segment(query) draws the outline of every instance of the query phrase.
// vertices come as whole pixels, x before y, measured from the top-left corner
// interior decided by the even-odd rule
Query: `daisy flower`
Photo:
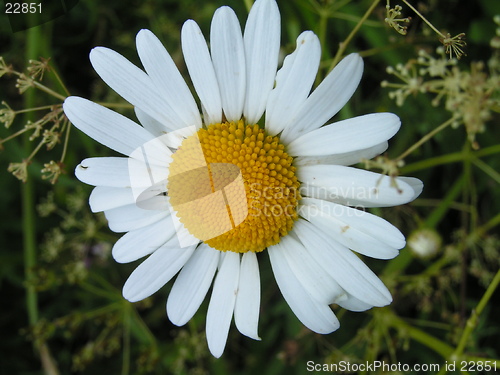
[[[280,291],[299,320],[314,332],[326,334],[339,329],[339,322],[330,306],[335,303],[354,312],[389,304],[392,299],[388,289],[354,252],[379,259],[392,259],[405,244],[404,236],[388,222],[358,208],[395,206],[413,201],[423,189],[418,179],[401,177],[395,179],[349,166],[382,153],[400,126],[400,119],[392,113],[375,113],[332,123],[327,123],[352,96],[361,78],[364,63],[358,54],[347,55],[313,91],[312,88],[320,62],[321,49],[318,37],[308,30],[298,37],[295,51],[286,57],[278,71],[280,40],[280,14],[275,0],[257,0],[250,11],[243,34],[234,11],[228,7],[218,8],[212,19],[209,48],[196,22],[189,20],[182,27],[181,40],[184,59],[199,102],[199,106],[169,54],[158,39],[148,29],[137,33],[136,45],[143,69],[134,65],[118,53],[103,47],[94,48],[89,55],[92,65],[101,78],[135,108],[137,122],[83,98],[68,97],[63,110],[74,125],[89,136],[126,157],[96,157],[83,160],[75,172],[78,179],[95,187],[90,196],[90,207],[95,212],[104,212],[112,231],[125,233],[114,245],[112,253],[117,262],[130,262],[148,256],[129,277],[123,288],[123,296],[134,303],[156,292],[177,274],[166,303],[167,315],[174,325],[182,326],[191,320],[212,286],[206,321],[207,346],[215,357],[222,356],[233,316],[237,328],[243,335],[259,340],[260,280],[258,258],[267,252]]]

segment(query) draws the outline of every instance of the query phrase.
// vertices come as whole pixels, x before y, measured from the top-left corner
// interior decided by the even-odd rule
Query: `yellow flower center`
[[[248,251],[259,252],[276,243],[291,230],[297,217],[297,205],[300,198],[298,189],[299,185],[292,162],[293,158],[286,153],[278,137],[266,136],[264,130],[257,125],[245,125],[241,119],[238,123],[231,122],[212,124],[184,140],[179,148],[173,155],[173,160],[169,168],[168,194],[170,198],[170,202],[180,220],[191,234],[218,250],[242,253]]]

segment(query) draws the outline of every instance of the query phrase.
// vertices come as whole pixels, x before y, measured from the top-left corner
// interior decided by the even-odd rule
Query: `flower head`
[[[124,298],[136,302],[151,295],[178,274],[167,300],[167,314],[175,325],[184,325],[195,314],[213,283],[206,323],[208,347],[215,357],[222,355],[233,315],[237,329],[248,337],[259,339],[260,280],[258,258],[268,253],[278,286],[296,316],[310,329],[319,333],[329,333],[339,328],[339,322],[329,305],[335,303],[354,312],[389,304],[392,296],[383,284],[351,250],[372,257],[386,259],[396,256],[405,243],[403,234],[383,219],[353,207],[378,207],[404,204],[414,199],[422,189],[421,181],[410,178],[396,177],[398,189],[393,188],[393,178],[347,166],[374,157],[387,149],[387,141],[399,130],[400,120],[391,113],[371,114],[325,125],[350,99],[361,78],[364,63],[357,54],[349,55],[311,92],[319,65],[321,52],[318,37],[308,30],[298,37],[296,50],[286,58],[278,72],[280,17],[275,0],[257,0],[251,10],[243,34],[234,11],[223,6],[214,13],[210,34],[210,50],[196,22],[189,20],[184,24],[181,36],[183,55],[200,104],[201,111],[167,51],[151,31],[141,30],[137,36],[137,48],[144,70],[135,66],[116,52],[102,47],[95,48],[90,55],[94,68],[105,82],[135,107],[138,123],[83,98],[71,97],[64,102],[64,111],[73,124],[99,142],[127,157],[87,158],[75,170],[80,181],[96,186],[89,199],[92,211],[104,211],[112,231],[127,233],[113,246],[113,256],[119,262],[130,262],[149,255],[130,276],[123,289]]]
[[[4,101],[0,102],[5,108],[0,109],[0,122],[4,124],[6,128],[9,128],[12,124],[15,118],[16,114],[16,112],[10,108],[10,106]]]
[[[0,77],[1,77],[5,74],[10,74],[13,72],[13,68],[12,65],[7,65],[7,64],[3,58],[4,57],[0,56]]]
[[[464,55],[466,56],[465,51],[464,53],[463,48],[467,45],[465,41],[465,33],[461,33],[456,35],[452,37],[448,32],[444,37],[440,38],[441,43],[445,46],[445,51],[449,56],[452,60],[454,54],[458,60]]]
[[[399,5],[397,5],[393,8],[390,7],[389,0],[387,0],[386,11],[386,17],[384,21],[392,28],[402,35],[407,35],[407,26],[403,26],[399,23],[408,23],[411,21],[411,17],[404,18],[400,18],[402,14],[402,7]]]

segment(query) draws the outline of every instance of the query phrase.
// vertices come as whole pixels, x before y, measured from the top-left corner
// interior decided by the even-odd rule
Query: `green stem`
[[[500,184],[500,173],[499,173],[494,169],[490,166],[481,160],[479,159],[473,159],[473,164],[475,165],[484,172],[488,175],[499,184]]]
[[[116,294],[97,287],[89,283],[85,282],[84,282],[80,284],[80,287],[90,293],[92,293],[98,296],[111,300],[116,300]]]
[[[122,368],[121,375],[128,375],[130,372],[130,361],[131,349],[130,345],[131,343],[130,336],[131,314],[130,308],[124,309],[123,326],[124,324],[123,331],[123,353]]]
[[[5,138],[0,140],[0,145],[7,142],[16,137],[24,133],[29,130],[28,128],[24,128]]]
[[[465,141],[462,152],[464,153],[463,170],[464,170],[465,182],[462,194],[462,202],[473,208],[477,207],[474,196],[475,198],[477,195],[472,170],[472,164],[471,160],[472,150],[469,142]],[[467,282],[469,247],[466,240],[458,244],[458,252],[460,255],[460,270],[461,274],[460,285],[460,308],[459,306],[460,326],[465,322],[467,310],[466,304],[467,292]],[[476,220],[477,216],[473,210],[470,214],[461,211],[461,226],[469,233],[474,233],[476,226]]]
[[[67,97],[70,96],[70,95],[69,91],[64,83],[55,69],[52,68],[51,71],[59,84],[64,91]]]
[[[33,108],[29,108],[18,110],[15,111],[16,114],[24,113],[29,112],[43,110],[51,109],[54,105],[44,105],[46,106],[41,106]]]
[[[477,229],[475,234],[478,236],[481,236],[489,230],[494,227],[500,224],[500,213],[499,213],[496,215],[485,224]]]
[[[437,33],[440,37],[445,38],[445,36],[430,23],[423,15],[406,0],[402,0],[405,4],[417,14],[433,31]]]
[[[130,328],[135,337],[141,341],[141,342],[150,346],[151,350],[155,351],[157,348],[157,343],[155,337],[132,304],[127,301],[123,302],[128,305],[123,308],[129,308],[131,312]]]
[[[38,316],[37,295],[35,287],[31,282],[34,277],[33,272],[37,262],[36,249],[35,207],[34,185],[31,177],[27,182],[22,185],[23,238],[24,246],[24,262],[26,279],[28,282],[26,299],[28,316],[30,325],[34,325],[38,320]],[[35,58],[38,54],[38,47],[40,43],[40,36],[37,28],[30,28],[27,32],[26,55],[27,60]],[[28,91],[24,97],[24,108],[30,108],[34,107],[36,94],[32,91]],[[24,150],[26,154],[30,154],[31,143],[26,135],[24,139]],[[26,122],[33,119],[32,113],[26,113]]]
[[[31,153],[27,159],[26,158],[26,162],[30,163],[32,159],[40,149],[45,143],[46,142],[42,139],[37,146]]]
[[[69,138],[70,132],[72,125],[69,121],[66,121],[66,131],[62,154],[60,160],[61,163],[63,163],[66,155],[67,149],[69,142]]]
[[[463,161],[466,155],[462,152],[457,152],[430,158],[422,161],[409,164],[405,166],[400,170],[402,174],[407,174],[411,172],[434,167],[440,165]],[[476,158],[488,156],[494,154],[500,153],[500,145],[496,145],[484,148],[477,151],[471,152],[471,155]]]
[[[445,253],[442,257],[432,263],[431,264],[423,273],[422,271],[422,276],[426,279],[430,279],[430,278],[435,276],[439,276],[440,273],[442,268],[443,268],[447,265],[452,262],[452,258],[451,260],[449,256],[448,257]]]
[[[253,4],[253,1],[251,0],[244,0],[244,3],[247,9],[247,12],[250,12],[250,10]]]
[[[317,35],[320,41],[320,45],[323,47],[321,53],[324,60],[328,54],[327,50],[326,36],[327,26],[329,15],[328,11],[323,7],[318,5],[316,11],[318,13],[319,19],[317,29]],[[315,86],[317,86],[323,79],[322,75],[323,71],[319,70],[315,80]]]
[[[465,348],[468,340],[473,331],[476,327],[478,322],[478,318],[488,303],[500,283],[500,270],[498,270],[496,274],[483,296],[467,321],[464,331],[463,331],[458,345],[451,358],[451,359],[458,358],[462,355]]]
[[[26,302],[29,324],[33,326],[38,320],[37,292],[35,286],[32,282],[34,278],[34,269],[36,265],[36,252],[35,229],[35,214],[34,210],[35,206],[34,199],[34,186],[32,180],[28,178],[27,182],[22,185],[22,201],[23,223],[23,236],[24,258],[25,279],[27,280],[26,295]]]
[[[358,16],[340,12],[335,12],[335,14],[331,16],[331,18],[344,20],[354,22],[359,22],[360,18]],[[365,20],[364,24],[371,27],[378,27],[378,28],[382,27],[380,22],[378,21]]]
[[[113,314],[117,313],[122,310],[121,309],[122,305],[121,302],[113,302],[113,303],[106,305],[103,306],[99,308],[82,312],[74,313],[73,316],[77,316],[82,319],[89,320],[95,319],[99,317],[104,316],[109,313],[113,313]]]
[[[465,176],[461,175],[455,182],[449,190],[447,194],[442,201],[442,202],[427,218],[425,222],[425,226],[428,227],[435,228],[442,219],[452,204],[459,195],[463,188],[465,183]]]
[[[122,301],[121,293],[118,289],[111,284],[108,280],[104,278],[100,275],[96,273],[92,273],[92,279],[101,286],[103,290],[108,291],[114,294],[119,297],[117,298]],[[117,239],[113,236],[104,240],[108,240],[107,241],[115,240]]]
[[[456,118],[452,117],[427,134],[409,148],[398,157],[394,160],[401,160],[403,159],[410,154],[415,150],[419,148],[422,144],[426,142],[430,139],[435,135],[453,123],[455,119]]]
[[[418,207],[437,207],[441,204],[441,200],[439,199],[432,199],[420,198],[416,201],[412,202],[412,205]],[[449,207],[451,209],[458,211],[463,211],[469,213],[472,211],[472,208],[468,205],[464,203],[458,202],[452,202]]]
[[[374,0],[370,7],[359,21],[345,40],[341,43],[337,52],[330,66],[328,71],[331,71],[337,64],[340,60],[347,47],[350,42],[373,11],[380,1],[381,0]]]
[[[35,277],[34,272],[37,262],[36,230],[35,221],[36,216],[35,211],[35,192],[33,179],[29,178],[22,186],[22,207],[23,219],[22,223],[23,233],[23,252],[24,258],[25,278],[27,282],[26,293],[26,304],[29,324],[33,326],[39,321],[38,301],[36,287],[32,281]],[[46,375],[60,375],[56,364],[45,341],[41,340],[34,340],[33,344],[39,355],[43,370]],[[41,37],[39,27],[32,27],[27,30],[26,51],[26,60],[35,59],[39,53],[39,49],[41,45]],[[24,108],[34,108],[36,96],[34,91],[25,92],[24,101]],[[31,143],[27,134],[23,141],[24,151],[26,154],[30,153]],[[26,112],[26,121],[32,120],[33,112]],[[31,20],[34,25],[36,14],[31,14]]]
[[[391,314],[391,319],[387,320],[389,325],[401,332],[407,334],[409,337],[433,350],[444,358],[448,358],[453,352],[453,348],[444,342],[413,326],[407,323],[395,314]]]
[[[67,98],[66,97],[56,92],[42,84],[36,81],[33,81],[34,86],[43,91],[63,101]]]
[[[327,10],[323,8],[320,8],[319,13],[319,17],[318,30],[317,34],[320,41],[320,45],[323,46],[323,56],[325,55],[325,51],[327,44],[325,39],[326,39],[327,24],[328,22],[329,14]]]
[[[406,165],[400,169],[401,174],[406,174],[421,170],[435,167],[440,165],[463,161],[464,154],[461,152],[452,153],[431,158],[416,162]]]

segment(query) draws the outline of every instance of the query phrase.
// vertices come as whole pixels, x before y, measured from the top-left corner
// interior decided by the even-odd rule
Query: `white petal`
[[[411,177],[407,177],[401,176],[403,177],[398,177],[398,181],[401,181],[407,184],[414,190],[414,194],[411,200],[409,201],[412,201],[418,197],[421,193],[423,190],[423,182],[420,180],[416,178]]]
[[[201,127],[201,120],[197,106],[189,89],[171,57],[158,38],[149,30],[143,29],[137,34],[136,41],[137,50],[142,63],[147,73],[153,82],[156,88],[157,95],[161,96],[169,105],[175,114],[175,118],[179,118],[178,128],[192,126]]]
[[[99,212],[135,203],[135,198],[130,188],[113,187],[103,186],[96,186],[93,190],[89,198],[89,202],[92,212]]]
[[[131,120],[111,110],[85,99],[77,97],[67,97],[63,105],[64,111],[71,122],[79,129],[98,142],[118,152],[128,156],[137,148],[154,138],[154,135]]]
[[[336,303],[343,308],[351,311],[360,312],[365,311],[373,307],[373,306],[362,301],[356,298],[349,294],[346,294],[345,298],[342,299],[335,302]]]
[[[167,190],[167,181],[169,173],[168,166],[172,159],[169,155],[164,160],[166,167],[161,166],[157,166],[150,162],[150,156],[154,156],[148,152],[148,145],[146,145],[132,154],[134,156],[143,160],[128,158],[128,168],[130,179],[130,185],[138,206],[147,209],[157,209],[154,205],[158,203],[150,200],[156,196],[161,195]],[[164,195],[163,199],[167,199]]]
[[[405,247],[405,238],[399,230],[385,220],[377,216],[366,212],[330,202],[311,198],[303,198],[301,201],[300,215],[315,225],[334,240],[355,251],[361,254],[380,259],[391,259],[398,255],[398,249]]]
[[[288,143],[299,136],[320,127],[324,124],[340,110],[349,100],[359,84],[363,70],[363,62],[360,56],[356,54],[350,54],[342,60],[313,92],[302,105],[298,112],[285,128],[281,136],[283,142]]]
[[[301,243],[290,236],[285,236],[281,241],[282,247],[286,249],[284,255],[290,268],[298,280],[311,297],[322,304],[328,305],[334,302],[344,292],[332,276],[321,267],[316,261],[313,253],[315,249],[304,247]]]
[[[372,172],[355,168],[335,165],[313,165],[309,166],[302,166],[296,170],[298,178],[302,183],[301,190],[302,195],[331,201],[352,206],[371,207],[380,207],[400,205],[407,203],[413,199],[415,193],[413,188],[405,182],[398,178],[393,179],[387,176]],[[395,181],[398,187],[394,186]]]
[[[266,108],[266,130],[271,135],[275,135],[282,131],[285,127],[294,117],[301,106],[305,101],[309,94],[318,70],[321,54],[321,46],[318,38],[312,31],[304,31],[297,39],[297,43],[296,50],[285,58],[282,68],[278,72],[276,76],[276,85],[269,95]]]
[[[195,89],[206,115],[204,120],[205,124],[209,124],[220,123],[222,119],[222,107],[220,91],[211,57],[206,42],[198,25],[193,20],[189,20],[184,23],[181,34],[182,48],[185,62]]]
[[[155,167],[155,173],[166,174],[161,169],[167,169],[166,173],[168,176],[168,166],[172,160],[172,151],[168,148],[169,144],[166,140],[170,138],[171,134],[177,131],[173,131],[154,138],[138,147],[129,155],[132,160],[128,160],[134,164],[128,166],[132,168],[131,173],[136,167],[142,168],[146,167],[147,168]],[[136,164],[138,160],[140,163]]]
[[[244,41],[246,68],[246,92],[244,109],[244,113],[247,123],[252,124],[257,123],[264,112],[266,105],[268,95],[274,85],[280,46],[280,16],[278,6],[274,0],[257,0],[252,7],[247,20],[244,33]]]
[[[133,195],[135,200],[135,204],[140,208],[153,211],[161,209],[166,209],[170,210],[171,206],[169,203],[169,198],[167,194],[167,184],[166,179],[155,184],[145,188],[141,187],[131,189]]]
[[[184,248],[179,248],[175,246],[171,246],[169,242],[155,251],[143,262],[134,270],[127,280],[122,291],[124,298],[132,302],[136,302],[148,297],[157,291],[169,281],[184,265],[193,253],[195,246]]]
[[[126,263],[134,261],[153,252],[172,238],[175,233],[174,226],[169,216],[144,227],[130,231],[120,238],[115,244],[112,249],[112,257],[119,263]]]
[[[224,261],[225,256],[227,252],[222,252],[220,256],[218,266],[218,270],[220,270],[220,268],[221,268]]]
[[[160,181],[168,178],[168,169],[160,166],[148,166],[141,162],[130,158],[112,157],[100,157],[96,158],[89,158],[82,161],[75,169],[75,176],[81,181],[90,185],[99,186],[128,188],[132,186],[140,188],[150,186],[151,182],[150,178],[139,178],[144,175],[148,176],[151,175]]]
[[[288,146],[287,152],[291,155],[298,156],[326,155],[346,153],[360,150],[368,148],[386,141],[396,134],[400,127],[400,119],[395,115],[391,113],[376,113],[352,118],[334,123],[306,133],[291,142]]]
[[[155,119],[139,108],[134,106],[134,110],[137,118],[141,124],[146,130],[152,134],[157,137],[161,136],[167,133],[170,130],[160,122]]]
[[[102,79],[115,91],[126,100],[134,106],[139,108],[171,130],[179,128],[182,124],[169,104],[163,96],[158,94],[158,90],[155,84],[147,74],[118,53],[105,47],[95,47],[90,54],[90,60],[95,70]]]
[[[332,241],[312,224],[304,220],[299,219],[295,222],[293,232],[297,235],[304,246],[315,249],[314,256],[318,263],[324,267],[335,279],[344,290],[360,300],[374,306],[384,306],[390,303],[392,300],[390,293],[385,286],[375,274],[350,250],[334,241]]]
[[[311,297],[295,276],[287,262],[284,253],[288,250],[279,243],[268,248],[271,265],[279,288],[283,296],[294,313],[301,322],[312,331],[323,334],[331,333],[339,328],[340,324],[334,313],[327,304],[320,303]]]
[[[224,351],[233,314],[238,287],[240,268],[240,254],[232,252],[226,252],[222,265],[216,277],[208,309],[206,321],[206,331],[208,346],[210,351],[214,357],[219,358]]]
[[[325,155],[309,156],[299,156],[294,158],[294,165],[299,166],[303,166],[321,164],[329,164],[344,165],[346,166],[356,164],[360,162],[364,159],[370,159],[383,153],[388,147],[388,142],[383,142],[379,144],[365,149],[345,153]]]
[[[152,152],[154,157],[153,162],[162,166],[169,164],[169,160],[171,160],[172,150],[175,150],[179,148],[183,140],[191,136],[196,134],[197,130],[195,126],[186,127],[167,132],[165,132],[163,125],[162,125],[148,115],[136,108],[136,113],[141,115],[141,121],[147,121],[145,127],[152,127],[151,132],[158,136],[153,141],[149,141],[145,146],[154,146],[153,150],[148,150],[150,155]],[[157,149],[162,146],[167,146],[161,155]],[[143,153],[143,150],[136,149],[137,153]],[[143,161],[143,158],[136,158]],[[161,159],[161,163],[157,162]]]
[[[260,275],[256,253],[250,251],[243,254],[241,262],[241,266],[238,292],[236,298],[234,314],[235,322],[237,328],[242,334],[256,340],[260,340],[258,333],[258,323],[260,307]]]
[[[171,217],[173,221],[179,246],[184,247],[200,244],[200,240],[192,235],[180,220],[176,212],[170,204],[169,209],[171,213]]]
[[[118,157],[97,157],[84,159],[75,169],[75,176],[81,181],[90,185],[97,186],[119,187],[123,188],[131,186],[128,168],[128,158]]]
[[[246,71],[245,64],[245,56],[240,25],[238,20],[233,10],[229,7],[223,6],[215,11],[212,21],[210,38],[212,59],[219,86],[224,113],[228,121],[238,121],[242,114],[245,96]]]
[[[159,205],[160,210],[155,211],[139,208],[135,203],[130,205],[124,206],[105,211],[105,215],[110,229],[115,232],[125,232],[147,226],[170,215],[168,208],[164,208]],[[163,199],[159,197],[160,203]]]
[[[182,269],[175,281],[167,300],[166,308],[168,316],[172,323],[178,326],[186,324],[194,315],[203,301],[213,280],[221,252],[212,248],[205,244],[200,244],[191,257]]]

